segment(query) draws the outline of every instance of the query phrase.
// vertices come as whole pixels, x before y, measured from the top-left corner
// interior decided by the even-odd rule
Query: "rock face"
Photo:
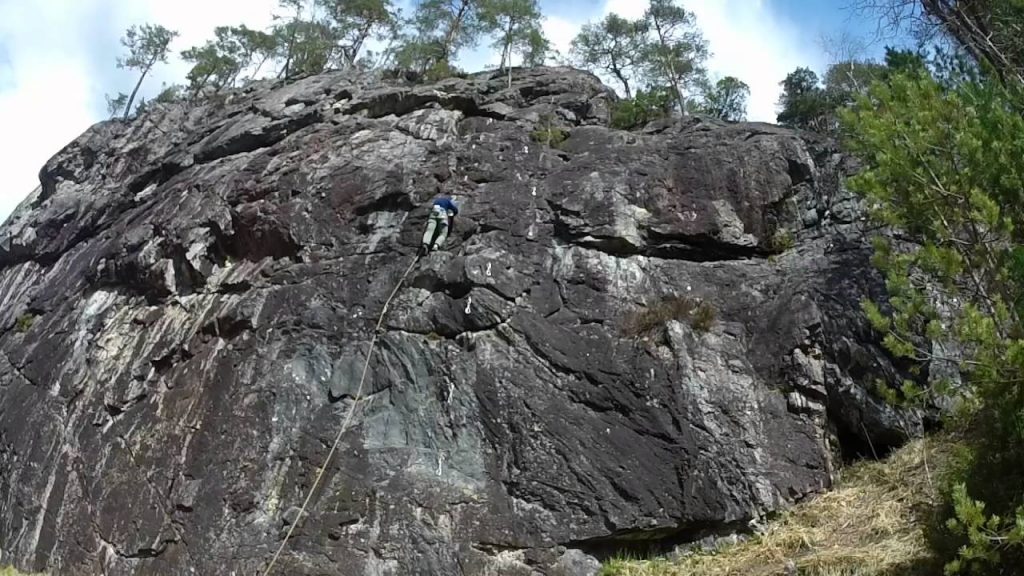
[[[463,207],[445,251],[420,260],[394,302],[370,365],[367,394],[275,573],[331,575],[592,574],[601,555],[624,549],[658,549],[741,530],[751,521],[828,487],[837,451],[884,450],[920,430],[920,419],[885,408],[865,387],[903,377],[883,355],[859,310],[860,299],[881,294],[869,262],[857,203],[840,185],[849,163],[823,140],[770,126],[690,119],[629,133],[606,128],[612,94],[593,77],[567,68],[518,71],[512,82],[486,74],[421,86],[327,74],[288,84],[262,84],[195,106],[168,103],[133,121],[99,123],[56,155],[40,172],[41,186],[0,230],[0,548],[4,562],[57,575],[252,574],[265,565],[297,512],[353,399],[378,313],[394,285],[414,257],[432,196],[456,193]],[[559,128],[569,137],[552,148],[549,134]]]

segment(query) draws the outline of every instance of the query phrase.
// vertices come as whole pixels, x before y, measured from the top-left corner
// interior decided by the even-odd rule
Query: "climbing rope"
[[[333,455],[336,451],[344,434],[350,426],[353,415],[362,399],[362,394],[370,361],[390,304],[399,291],[421,256],[417,255],[402,276],[385,302],[374,331],[366,357],[356,394],[353,402],[316,477],[308,492],[297,516],[291,525],[285,537],[278,548],[263,575],[268,576],[271,572],[293,533],[304,515],[308,505],[326,470]]]

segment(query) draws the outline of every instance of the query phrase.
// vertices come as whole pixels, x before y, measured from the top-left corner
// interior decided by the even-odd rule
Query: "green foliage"
[[[0,567],[0,576],[46,576],[42,574],[30,574],[21,572],[11,567]]]
[[[140,26],[134,25],[127,29],[125,35],[121,40],[121,44],[128,50],[128,54],[117,59],[117,67],[143,71],[147,71],[157,62],[166,62],[170,43],[179,34],[159,25],[144,24]]]
[[[155,102],[162,103],[171,103],[180,100],[182,96],[183,87],[176,84],[171,86],[164,85],[161,91],[154,100]]]
[[[570,56],[574,63],[582,68],[596,72],[602,72],[612,75],[622,86],[627,99],[632,98],[631,83],[648,61],[649,54],[646,23],[642,20],[632,21],[610,13],[604,20],[596,24],[585,24],[572,42]]]
[[[28,313],[20,316],[16,321],[15,326],[15,330],[20,333],[26,333],[31,329],[35,321],[36,317],[35,315]]]
[[[480,11],[482,0],[420,0],[406,25],[411,31],[404,39],[400,54],[399,63],[404,65],[410,63],[415,64],[413,69],[423,72],[433,67],[439,62],[450,62],[455,60],[459,51],[475,45],[483,29],[480,19]]]
[[[202,47],[194,47],[182,52],[181,56],[185,61],[194,64],[186,77],[193,92],[197,93],[206,86],[210,85],[217,91],[230,84],[240,68],[240,64],[238,60],[224,50],[217,43],[209,42]]]
[[[664,89],[652,89],[648,91],[641,90],[637,93],[635,98],[619,101],[613,106],[610,124],[612,128],[627,130],[641,128],[651,121],[666,117],[671,114],[674,99],[670,90]]]
[[[778,253],[784,252],[792,248],[795,244],[795,238],[792,232],[786,228],[778,228],[772,235],[769,240],[768,245],[769,250]]]
[[[542,52],[546,52],[549,45],[543,35],[541,22],[542,16],[537,0],[482,0],[480,12],[480,24],[485,33],[496,35],[496,39],[492,45],[496,49],[500,49],[502,54],[499,68],[511,67],[512,57],[516,52],[524,56],[530,55],[532,59],[543,58]]]
[[[687,112],[686,96],[693,88],[701,86],[705,77],[704,63],[708,55],[707,44],[696,24],[694,15],[671,0],[653,0],[641,19],[629,20],[612,13],[600,22],[584,25],[572,43],[570,58],[578,66],[598,74],[608,74],[621,85],[626,99],[632,100],[635,86],[640,86],[649,91],[667,91],[671,97],[670,104],[681,113]]]
[[[781,124],[826,133],[834,132],[838,126],[838,114],[839,110],[854,103],[857,97],[866,94],[873,83],[880,81],[885,82],[895,74],[901,72],[923,73],[927,71],[925,57],[923,53],[887,47],[884,63],[860,60],[846,60],[832,64],[821,79],[809,68],[799,68],[788,75],[781,85],[782,91],[778,104],[780,110],[776,120]]]
[[[121,43],[128,51],[126,55],[117,58],[117,67],[131,69],[141,72],[139,79],[125,104],[123,117],[127,119],[131,111],[135,98],[142,83],[148,73],[157,62],[166,62],[171,41],[179,34],[159,25],[144,24],[140,26],[132,25],[121,39]],[[112,101],[108,99],[108,107]]]
[[[928,340],[954,338],[963,353],[960,367],[967,386],[924,389],[908,381],[899,394],[910,402],[936,396],[949,396],[957,408],[951,421],[968,440],[963,469],[952,477],[948,497],[950,518],[935,541],[948,562],[947,574],[1001,574],[1003,567],[1024,565],[1024,327],[1021,323],[1024,301],[1024,119],[1024,98],[1020,92],[994,81],[942,84],[915,63],[877,83],[850,110],[840,113],[849,149],[867,162],[867,169],[849,181],[850,187],[865,197],[876,222],[902,231],[914,244],[877,241],[874,261],[885,275],[889,301],[885,315],[878,305],[864,304],[871,325],[884,334],[884,344],[893,354],[922,364],[935,360]],[[946,309],[937,309],[933,295],[938,295]]]
[[[696,107],[699,112],[729,121],[736,122],[744,120],[746,116],[747,99],[750,93],[749,86],[737,78],[728,76],[717,81],[714,85],[704,83],[702,100]]]
[[[123,112],[127,104],[128,98],[128,94],[123,93],[119,93],[115,98],[108,94],[105,97],[108,112],[112,118]]]
[[[284,65],[281,73],[287,78],[307,76],[320,73],[327,69],[333,58],[337,42],[332,29],[326,22],[315,20],[305,20],[298,18],[276,27],[274,31],[276,42],[281,48],[281,54],[284,58]]]
[[[622,326],[622,334],[629,337],[637,337],[646,335],[663,326],[668,322],[674,320],[688,322],[695,331],[702,332],[708,332],[714,325],[718,313],[712,304],[683,296],[667,296],[659,301],[649,304],[640,310],[627,316]]]
[[[199,47],[193,47],[182,52],[182,58],[194,65],[187,75],[190,87],[194,94],[207,87],[212,87],[215,92],[236,84],[243,72],[256,65],[251,77],[256,77],[265,62],[278,51],[281,38],[272,34],[254,30],[243,25],[235,27],[220,26],[214,29],[215,39]]]
[[[524,45],[520,47],[521,54],[523,59],[523,64],[528,67],[532,67],[543,66],[553,54],[554,50],[550,42],[544,35],[541,29],[530,29]]]
[[[696,23],[695,15],[672,0],[652,0],[644,16],[644,27],[650,35],[645,51],[643,65],[645,78],[648,86],[668,86],[672,92],[677,110],[686,113],[686,94],[693,89],[698,89],[707,84],[704,64],[708,56],[708,45]]]
[[[332,36],[336,39],[339,63],[343,67],[350,67],[356,64],[367,41],[372,39],[383,40],[395,37],[398,31],[399,19],[398,11],[391,0],[317,0],[324,10],[333,29]]]
[[[540,126],[530,134],[532,140],[552,148],[560,148],[564,141],[568,139],[569,135],[568,131],[554,125],[554,119],[549,113],[541,117],[540,122]]]
[[[788,75],[781,83],[783,90],[778,103],[780,110],[776,120],[781,124],[804,129],[816,129],[821,130],[827,127],[828,117],[831,108],[823,88],[819,84],[818,76],[810,69],[801,67]]]

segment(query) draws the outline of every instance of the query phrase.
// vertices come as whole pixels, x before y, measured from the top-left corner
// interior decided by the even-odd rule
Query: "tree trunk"
[[[665,38],[661,23],[655,20],[655,26],[664,55],[664,63],[670,76],[678,107],[681,115],[685,117],[687,113],[685,108],[685,104],[678,81],[678,76],[670,56],[668,56],[668,49],[667,42]]]
[[[506,57],[507,57],[509,69],[511,66],[511,62],[512,54],[511,50],[514,25],[515,27],[515,22],[514,18],[510,16],[507,28],[506,27],[504,38],[504,46],[500,69],[504,70],[506,65]]]
[[[629,83],[623,72],[618,65],[618,63],[613,58],[611,63],[610,70],[615,77],[621,82],[624,88],[626,98],[631,100],[632,96]]]
[[[961,2],[941,2],[937,0],[921,0],[924,10],[938,20],[949,33],[979,62],[986,61],[993,66],[1000,80],[1004,82],[1011,81],[1024,85],[1024,75],[1017,66],[1021,64],[1008,55],[1003,48],[993,43],[994,30],[981,19],[977,12],[973,14],[966,12]]]
[[[350,54],[346,54],[347,63],[349,67],[353,66],[358,56],[358,54],[369,35],[372,27],[372,22],[367,22],[359,31],[356,36],[350,49]]]
[[[446,34],[443,48],[442,57],[446,62],[450,59],[455,37],[461,27],[463,19],[468,11],[470,0],[462,0],[458,10]]]
[[[255,79],[262,67],[270,57],[269,55],[264,55],[263,58],[258,64],[256,68],[253,73],[252,78]]]
[[[143,71],[128,100],[123,117],[123,120],[127,120],[130,114],[131,108],[138,91],[139,90],[144,79],[157,59],[153,57],[149,62]]]
[[[286,58],[282,73],[278,75],[280,78],[283,73],[284,78],[290,77],[290,69],[293,56],[293,52],[295,47],[296,29],[297,23],[293,23],[288,42]]]

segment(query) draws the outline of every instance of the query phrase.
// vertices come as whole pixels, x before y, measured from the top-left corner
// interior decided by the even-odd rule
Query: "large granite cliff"
[[[658,548],[748,528],[750,522],[828,487],[839,456],[894,446],[920,430],[920,419],[889,410],[868,391],[875,382],[903,377],[883,353],[858,308],[861,298],[881,295],[857,201],[842,186],[851,164],[827,140],[762,124],[728,124],[701,118],[655,123],[636,133],[606,127],[614,95],[594,77],[571,69],[534,69],[505,77],[488,73],[426,85],[330,73],[287,84],[266,82],[197,103],[158,104],[140,119],[99,123],[54,156],[40,172],[41,186],[0,229],[0,546],[2,561],[58,575],[253,574],[268,562],[320,467],[352,398],[380,307],[415,253],[432,197],[456,193],[463,207],[446,250],[419,261],[393,305],[371,362],[366,398],[279,565],[278,574],[367,575],[592,574],[593,558],[619,550]]]

